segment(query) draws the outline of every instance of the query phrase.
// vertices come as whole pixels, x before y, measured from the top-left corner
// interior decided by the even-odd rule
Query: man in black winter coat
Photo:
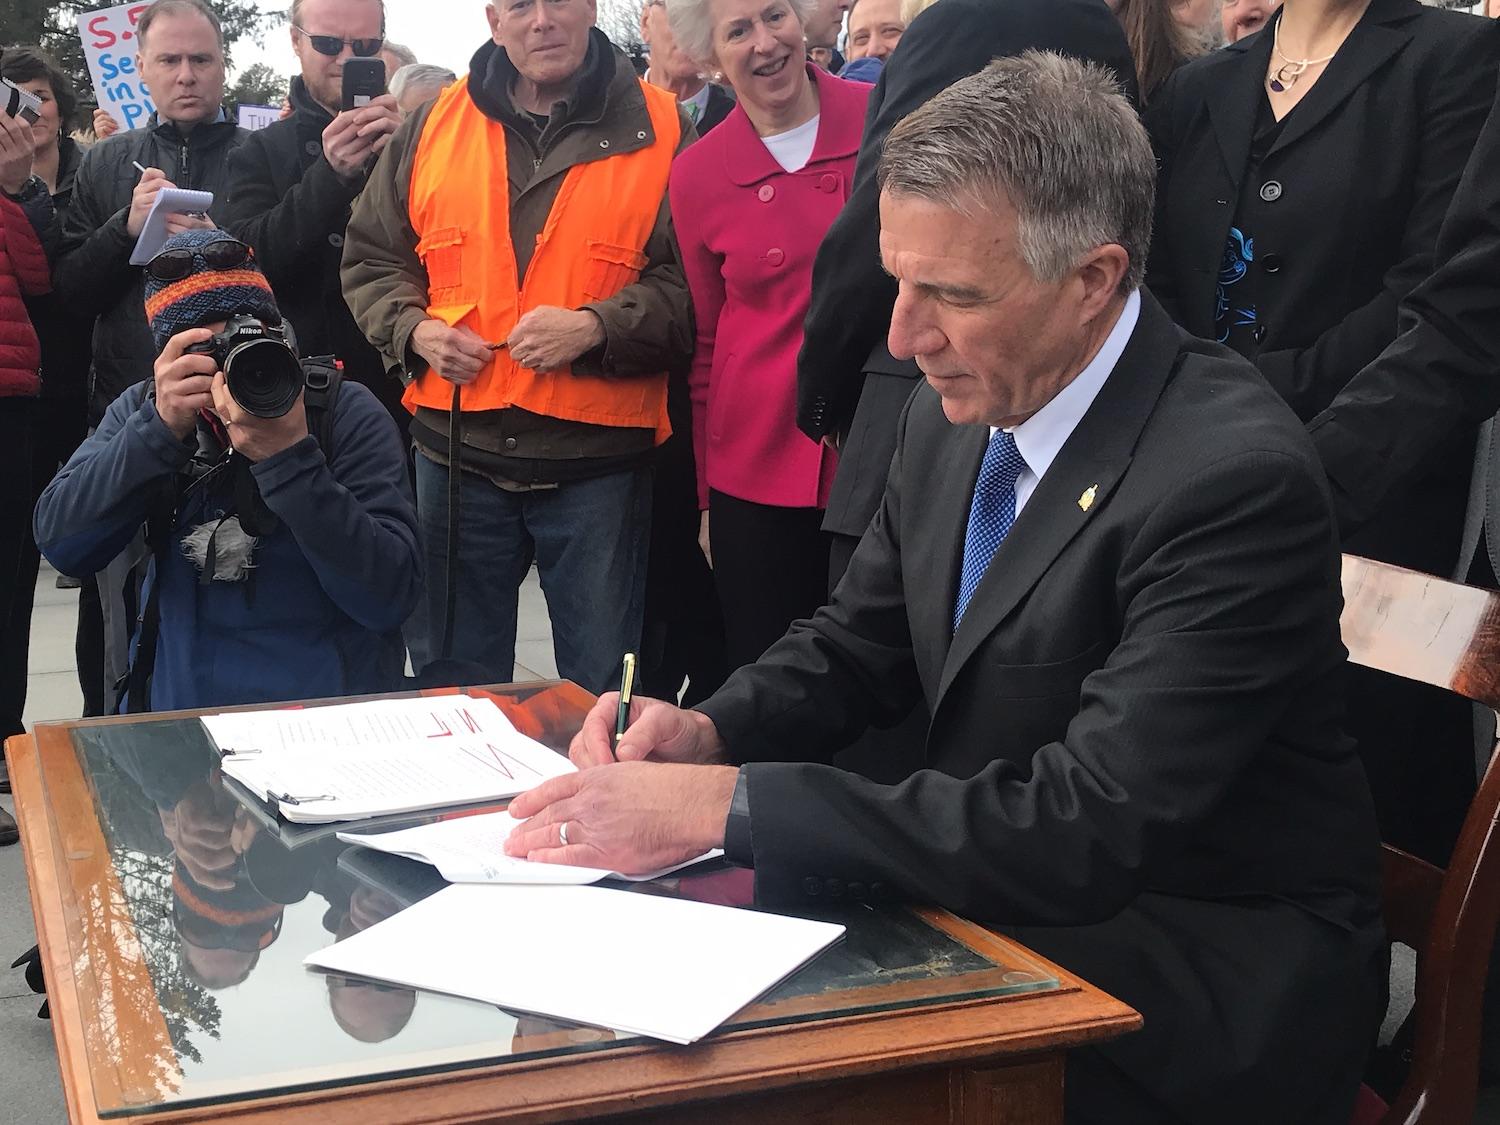
[[[328,0],[298,0],[291,11],[291,38],[302,69],[291,85],[292,115],[252,135],[231,159],[227,230],[251,245],[294,329],[302,355],[333,354],[343,361],[346,376],[366,385],[380,399],[405,435],[410,416],[400,404],[401,385],[357,327],[341,293],[339,274],[344,232],[353,202],[363,188],[373,162],[401,121],[394,96],[382,95],[361,108],[341,112],[343,64],[352,57],[374,57],[384,37],[384,10],[382,0],[359,0],[352,4]]]

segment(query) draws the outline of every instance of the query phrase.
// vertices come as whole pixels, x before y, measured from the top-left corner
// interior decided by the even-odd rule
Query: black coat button
[[[304,148],[308,155],[316,157],[322,154],[322,146],[319,141],[313,140],[305,143]]]
[[[830,898],[841,898],[844,893],[844,885],[843,881],[837,878],[828,878],[825,883],[827,893]]]
[[[819,896],[822,890],[822,885],[820,880],[812,875],[804,879],[803,885],[805,893],[810,897],[815,897]]]
[[[339,233],[335,232],[328,235],[328,243],[335,248],[341,248],[344,244],[344,236]]]
[[[1279,199],[1283,193],[1283,186],[1277,181],[1273,180],[1269,180],[1261,186],[1259,193],[1263,201],[1269,202],[1273,202]]]
[[[1264,256],[1261,263],[1265,273],[1272,274],[1278,273],[1282,265],[1282,259],[1280,255],[1272,253]]]
[[[1261,324],[1256,326],[1252,332],[1252,337],[1255,343],[1259,344],[1263,342],[1267,334],[1267,329],[1265,325]]]
[[[863,901],[867,896],[867,887],[862,882],[852,881],[847,885],[847,890],[850,897],[856,900]]]
[[[517,448],[518,441],[513,436],[505,439],[504,445],[507,450],[513,450]]]

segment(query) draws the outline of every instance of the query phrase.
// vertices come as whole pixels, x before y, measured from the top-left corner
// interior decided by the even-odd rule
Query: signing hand
[[[362,176],[368,160],[383,149],[400,123],[400,116],[394,97],[386,94],[372,100],[365,106],[339,113],[322,133],[323,154],[336,173],[343,179],[355,180]]]
[[[606,340],[603,323],[597,315],[587,310],[572,310],[551,306],[543,306],[534,309],[522,316],[508,337],[507,342],[511,355],[519,365],[537,371],[548,371],[563,367]]]
[[[418,325],[411,334],[410,346],[439,376],[457,385],[465,385],[473,382],[485,366],[491,361],[493,353],[480,336],[465,326],[451,327],[438,319],[429,319]]]
[[[96,139],[103,140],[117,132],[119,128],[118,122],[105,110],[96,108],[93,113],[92,120],[93,129]]]
[[[700,712],[685,710],[659,700],[638,696],[631,700],[627,730],[612,755],[619,692],[609,692],[600,698],[589,713],[569,749],[570,760],[581,770],[614,762],[635,762],[650,759],[661,762],[700,764],[720,763],[728,760],[727,750],[711,720]]]
[[[276,418],[262,418],[243,409],[229,392],[225,375],[220,371],[214,375],[211,389],[214,411],[225,425],[231,444],[236,451],[252,462],[259,462],[286,450],[308,435],[304,398],[300,392],[288,413]]]
[[[613,870],[625,874],[642,874],[678,864],[723,845],[725,825],[739,771],[729,766],[704,767],[638,762],[625,762],[553,778],[513,800],[509,808],[513,817],[530,819],[513,830],[505,845],[505,854],[530,860]],[[560,828],[567,823],[568,844],[562,844]]]
[[[175,187],[162,170],[155,168],[148,168],[134,188],[126,221],[127,233],[133,238],[138,238],[157,195],[162,189]]]
[[[170,338],[154,365],[156,413],[179,440],[186,440],[194,431],[199,410],[213,406],[212,386],[218,363],[212,356],[201,354],[183,354],[188,346],[208,341],[214,333],[206,328],[194,328],[177,334]]]

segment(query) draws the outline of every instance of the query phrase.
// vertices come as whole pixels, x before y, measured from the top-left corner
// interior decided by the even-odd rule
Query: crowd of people
[[[1500,404],[1495,155],[1500,29],[1481,17],[1395,0],[644,0],[642,69],[597,27],[594,0],[493,0],[466,75],[421,63],[386,40],[383,0],[293,0],[287,23],[297,68],[281,121],[248,133],[225,116],[223,30],[204,0],[155,0],[138,21],[139,69],[157,112],[128,132],[96,112],[91,146],[70,138],[78,97],[43,51],[7,47],[0,75],[43,99],[34,124],[0,114],[0,452],[4,465],[0,734],[21,732],[32,595],[41,555],[80,587],[76,649],[86,714],[206,707],[512,679],[521,582],[537,569],[561,675],[604,697],[572,748],[581,770],[518,799],[514,854],[625,871],[661,868],[714,846],[753,869],[765,902],[926,900],[1002,927],[1143,1011],[1146,1031],[1069,1062],[1070,1121],[1345,1122],[1383,1007],[1386,953],[1378,913],[1377,840],[1444,863],[1475,787],[1473,716],[1440,694],[1346,666],[1338,635],[1340,550],[1496,588],[1476,432]],[[207,213],[176,214],[144,269],[131,261],[154,201],[170,186],[213,192]],[[643,689],[624,740],[609,746],[620,659],[639,652]],[[389,92],[345,109],[344,64],[385,55]]]

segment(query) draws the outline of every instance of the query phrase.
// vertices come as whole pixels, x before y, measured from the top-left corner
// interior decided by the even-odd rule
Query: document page
[[[446,881],[457,883],[588,884],[610,877],[644,882],[723,855],[722,849],[713,849],[684,863],[643,875],[629,876],[602,869],[536,862],[504,855],[503,844],[514,827],[523,822],[504,812],[456,816],[429,824],[385,833],[340,832],[337,837],[343,841],[434,865]]]
[[[462,696],[445,696],[203,716],[202,722],[223,756],[223,772],[268,802],[275,802],[286,819],[305,823],[335,821],[507,798],[528,790],[545,779],[575,770],[569,760],[516,731],[492,700]]]
[[[166,220],[170,214],[206,213],[213,204],[214,196],[212,192],[175,188],[163,188],[156,194],[128,263],[134,266],[145,265],[158,253],[167,240]]]
[[[455,884],[369,928],[304,959],[310,967],[475,999],[505,1008],[686,1044],[699,1040],[843,936],[844,926],[600,887]]]

